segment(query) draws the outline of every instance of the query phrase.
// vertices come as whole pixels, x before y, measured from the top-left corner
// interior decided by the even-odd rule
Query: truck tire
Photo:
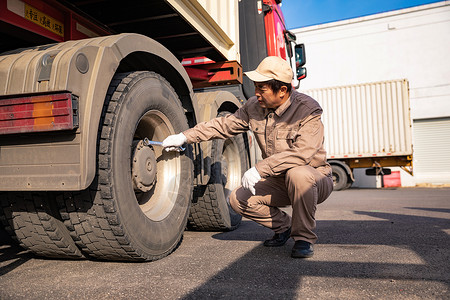
[[[72,239],[68,231],[60,218],[52,193],[40,192],[7,192],[0,195],[1,199],[3,214],[8,225],[4,227],[11,235],[13,239],[17,240],[22,247],[40,256],[55,258],[62,258],[79,259],[84,257]]]
[[[1,192],[0,195],[0,226],[4,231],[4,232],[8,234],[15,243],[19,243],[19,242],[16,235],[15,235],[11,220],[12,220],[10,204],[9,203],[8,196],[9,192]],[[7,219],[6,213],[8,213],[8,217]]]
[[[152,261],[170,254],[180,243],[187,221],[193,187],[193,164],[191,147],[187,147],[184,153],[162,151],[162,147],[151,147],[143,145],[142,141],[146,136],[149,140],[162,141],[167,136],[188,129],[187,120],[177,94],[166,80],[156,73],[144,71],[116,75],[110,86],[100,126],[97,169],[98,173],[90,188],[76,193],[65,193],[58,201],[62,216],[74,239],[84,252],[95,258],[113,260]]]
[[[346,171],[341,167],[337,165],[332,165],[332,171],[333,185],[333,189],[336,191],[342,190],[347,188],[348,182],[348,177]]]
[[[241,220],[241,216],[232,209],[229,203],[229,196],[232,190],[240,186],[241,179],[248,166],[248,157],[243,136],[240,134],[226,140],[220,139],[212,140],[211,159],[212,159],[211,170],[211,177],[208,183],[196,198],[191,208],[189,219],[189,228],[197,230],[224,230],[228,231],[236,229],[240,224]],[[222,112],[218,116],[225,116],[228,112]]]

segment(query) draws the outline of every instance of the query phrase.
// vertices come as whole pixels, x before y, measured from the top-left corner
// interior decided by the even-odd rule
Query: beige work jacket
[[[225,139],[248,130],[252,131],[258,144],[261,149],[263,160],[258,162],[255,166],[261,177],[276,176],[281,175],[291,168],[304,165],[309,165],[315,168],[329,166],[326,160],[326,152],[323,145],[324,139],[324,129],[321,120],[322,109],[316,100],[306,95],[293,90],[291,97],[283,104],[275,110],[261,108],[255,96],[250,98],[245,105],[232,114],[225,117],[219,117],[207,122],[199,123],[194,127],[183,132],[186,137],[188,143],[199,142],[217,138]]]

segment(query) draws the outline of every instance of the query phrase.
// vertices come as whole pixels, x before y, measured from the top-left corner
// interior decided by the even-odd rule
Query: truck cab
[[[257,10],[253,9],[254,5],[254,1],[240,1],[240,13],[239,17],[240,27],[245,29],[240,32],[241,58],[241,62],[244,70],[254,70],[262,59],[268,56],[278,56],[289,61],[295,74],[293,83],[294,87],[299,88],[300,80],[306,77],[306,69],[302,68],[305,63],[305,53],[303,44],[297,45],[295,35],[287,29],[281,9],[282,0],[265,0],[263,1],[256,1],[257,6]],[[244,77],[243,82],[244,95],[248,98],[254,94],[254,87],[252,83],[248,78]]]

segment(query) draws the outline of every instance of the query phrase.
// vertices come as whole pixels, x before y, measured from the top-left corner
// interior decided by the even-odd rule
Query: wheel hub
[[[339,179],[339,177],[333,173],[332,176],[333,182],[333,186],[337,186],[336,185]]]
[[[142,140],[134,143],[134,151],[132,163],[132,173],[133,187],[135,191],[139,191],[146,192],[150,191],[154,185],[156,177],[157,170],[156,163],[156,157],[152,147],[144,145]]]

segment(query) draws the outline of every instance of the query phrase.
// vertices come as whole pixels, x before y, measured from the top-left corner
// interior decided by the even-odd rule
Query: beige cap
[[[263,82],[275,79],[285,83],[290,83],[293,78],[293,72],[288,62],[279,57],[275,56],[269,56],[262,60],[262,61],[254,71],[244,72],[245,75],[255,82]]]

